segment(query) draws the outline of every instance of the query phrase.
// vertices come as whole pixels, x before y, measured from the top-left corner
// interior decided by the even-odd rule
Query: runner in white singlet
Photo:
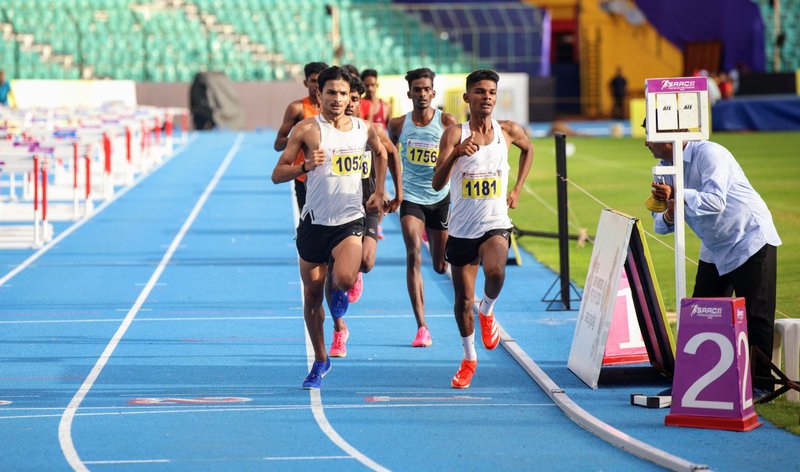
[[[303,384],[306,389],[320,388],[323,376],[330,370],[330,360],[327,355],[323,327],[325,314],[322,304],[326,275],[329,264],[333,263],[329,308],[334,319],[343,316],[348,306],[347,290],[353,287],[361,264],[362,238],[364,231],[364,206],[362,202],[361,161],[366,145],[371,147],[375,156],[376,188],[367,203],[367,208],[380,212],[383,206],[386,165],[386,154],[374,130],[362,120],[344,115],[350,99],[350,75],[343,69],[335,66],[323,70],[318,77],[318,98],[321,105],[321,115],[303,120],[297,124],[272,174],[273,183],[287,182],[307,172],[307,199],[297,231],[297,244],[301,277],[304,285],[304,319],[315,355],[315,361]],[[306,159],[299,165],[294,164],[295,156],[302,150]]]
[[[464,358],[451,383],[452,388],[469,388],[477,365],[477,354],[474,347],[474,320],[473,311],[474,289],[478,268],[482,264],[485,279],[483,299],[479,308],[479,315],[483,345],[488,349],[494,349],[500,340],[493,309],[503,285],[512,225],[507,208],[515,208],[523,185],[532,164],[533,147],[523,127],[511,121],[496,121],[491,117],[496,102],[499,77],[495,71],[477,70],[467,76],[464,100],[469,104],[470,121],[459,126],[452,126],[446,130],[441,139],[438,159],[432,183],[433,188],[439,190],[450,184],[451,210],[448,226],[449,234],[444,257],[451,265],[455,296],[454,311],[464,350]],[[516,182],[512,189],[508,191],[508,144],[512,144],[521,151]]]

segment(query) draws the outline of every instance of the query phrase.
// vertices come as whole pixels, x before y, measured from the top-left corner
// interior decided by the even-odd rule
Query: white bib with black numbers
[[[511,228],[512,224],[508,215],[507,198],[508,175],[510,167],[508,163],[508,148],[499,123],[492,119],[493,135],[492,143],[488,145],[481,145],[478,151],[471,156],[461,156],[455,161],[450,180],[451,210],[448,225],[448,233],[455,237],[472,239],[481,237],[490,230]],[[470,135],[469,123],[463,123],[461,141],[466,140]]]
[[[362,161],[368,137],[368,128],[363,120],[352,117],[352,129],[348,131],[340,131],[335,128],[320,115],[316,115],[316,120],[320,128],[321,136],[321,147],[325,153],[325,162],[308,173],[306,184],[307,188],[306,203],[302,212],[302,219],[309,215],[313,224],[328,226],[337,226],[365,216],[362,201]]]

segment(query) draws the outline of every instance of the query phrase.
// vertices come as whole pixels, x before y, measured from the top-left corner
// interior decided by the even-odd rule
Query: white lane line
[[[237,407],[199,407],[188,409],[184,407],[177,407],[172,409],[159,406],[157,410],[142,406],[137,409],[111,408],[107,411],[97,411],[81,413],[75,413],[75,417],[133,416],[144,415],[191,414],[242,412],[299,411],[314,409],[314,405],[288,405]],[[401,409],[437,409],[454,408],[465,409],[510,408],[514,409],[525,408],[552,408],[557,406],[551,402],[545,403],[467,403],[463,402],[447,404],[439,402],[430,404],[420,403],[374,403],[325,405],[325,409],[334,410]],[[0,415],[0,420],[31,419],[38,419],[60,417],[61,413],[43,414],[9,415]],[[93,408],[81,408],[81,410],[89,410]],[[61,410],[59,407],[52,410]],[[94,408],[99,409],[104,407]]]
[[[153,174],[171,160],[182,152],[197,138],[197,134],[193,134],[188,142],[176,148],[169,158],[165,159],[147,174],[140,174],[134,182],[113,195],[111,199],[105,201],[93,211],[89,218],[84,218],[78,221],[63,231],[56,237],[14,268],[0,279],[0,287],[4,286],[6,282],[28,267],[48,251],[82,226],[87,222],[99,214],[119,198],[135,187],[146,178]]]
[[[59,443],[69,465],[76,471],[89,471],[82,461],[75,448],[71,433],[72,422],[78,408],[105,366],[136,315],[162,274],[184,236],[195,220],[240,147],[244,135],[239,134],[236,140],[197,202],[146,285],[142,291],[85,380],[66,408],[61,418],[58,429]]]
[[[340,436],[331,425],[325,415],[320,389],[313,389],[309,391],[312,414],[321,430],[332,442],[346,453],[370,469],[375,471],[388,472],[389,470],[371,459],[367,456],[359,451]],[[315,359],[315,357],[313,349],[307,328],[304,329],[307,360],[309,371]],[[291,204],[293,211],[293,222],[299,221],[300,217],[296,203],[294,185],[289,185],[291,196]],[[304,286],[300,277],[299,289],[300,299],[304,302]],[[300,257],[298,253],[298,268],[299,270]]]
[[[500,334],[500,344],[553,401],[569,419],[604,441],[624,451],[672,470],[692,471],[700,469],[708,469],[705,465],[692,463],[682,458],[675,456],[628,435],[595,417],[575,403],[528,355],[504,329],[499,321],[495,320]],[[476,316],[479,312],[480,297],[476,294],[472,304]],[[448,264],[447,276],[452,280],[452,275]],[[430,250],[428,243],[423,244]]]
[[[135,321],[139,322],[159,322],[182,321],[253,321],[264,320],[268,321],[283,320],[303,320],[303,315],[298,316],[264,316],[242,317],[178,317],[156,318],[140,318]],[[0,321],[0,325],[7,324],[40,324],[83,323],[114,323],[123,321],[123,319],[59,319],[55,320],[10,320]],[[348,319],[382,319],[399,318],[408,319],[408,314],[400,314],[396,315],[358,315],[348,316]],[[426,318],[452,318],[452,315],[426,315]],[[150,311],[150,309],[140,309],[139,312]]]
[[[300,461],[323,460],[330,460],[353,459],[353,457],[347,456],[294,456],[288,457],[263,457],[262,459],[266,461]]]
[[[172,461],[168,459],[143,459],[141,460],[106,460],[84,461],[84,464],[93,465],[106,465],[129,464],[138,464],[161,463],[168,463]]]

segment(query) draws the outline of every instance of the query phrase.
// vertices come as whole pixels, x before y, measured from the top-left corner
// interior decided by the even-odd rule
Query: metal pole
[[[569,247],[567,193],[566,137],[563,133],[555,133],[556,153],[556,174],[558,217],[559,249],[559,260],[560,288],[561,302],[566,310],[570,310],[570,287],[569,264]]]
[[[686,295],[685,239],[684,210],[684,185],[683,162],[683,144],[682,140],[675,140],[673,143],[673,165],[675,173],[674,178],[674,224],[675,246],[675,272],[676,310],[676,314],[680,314],[681,301]]]

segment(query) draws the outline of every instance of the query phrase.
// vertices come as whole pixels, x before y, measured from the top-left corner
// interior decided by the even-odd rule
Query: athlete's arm
[[[373,151],[373,164],[375,171],[375,190],[369,198],[367,202],[367,208],[374,211],[383,212],[383,206],[385,190],[385,181],[387,166],[387,152],[378,136],[374,126],[368,127],[368,138],[367,143]]]
[[[388,124],[388,123],[390,119],[391,107],[391,103],[385,100],[380,99],[383,103],[382,105],[382,109],[384,116],[384,120],[383,122]]]
[[[403,195],[401,179],[402,168],[399,155],[397,149],[391,141],[384,130],[379,127],[374,127],[387,153],[388,159],[388,169],[394,183],[395,197],[384,205],[384,209],[386,213],[392,213],[399,207],[403,199]]]
[[[293,101],[286,108],[282,124],[279,129],[274,144],[274,151],[282,151],[287,147],[288,137],[293,127],[302,120],[303,110],[302,101]]]
[[[296,178],[304,173],[309,172],[324,161],[324,153],[317,149],[319,143],[316,139],[317,146],[312,146],[312,135],[317,130],[313,125],[313,120],[309,119],[303,121],[297,125],[294,133],[288,138],[288,142],[275,167],[272,174],[272,181],[276,184],[289,181]],[[305,149],[314,149],[310,156],[306,152],[306,160],[300,165],[293,165],[299,151]],[[322,153],[321,161],[318,154]]]
[[[405,115],[396,117],[390,119],[387,125],[387,130],[388,136],[392,143],[396,146],[398,143],[400,134],[402,133],[403,124],[405,119]]]
[[[501,123],[501,127],[507,135],[510,142],[520,150],[520,155],[518,167],[518,174],[516,182],[513,188],[509,193],[507,199],[508,207],[513,209],[517,206],[519,195],[532,165],[534,152],[533,144],[524,129],[518,124],[512,121],[506,121]]]
[[[457,124],[457,122],[453,114],[447,113],[442,113],[441,118],[442,128],[445,129],[456,124]]]
[[[474,141],[474,133],[462,142],[460,142],[461,132],[461,126],[456,125],[447,128],[440,139],[439,154],[436,164],[432,184],[433,189],[438,191],[445,187],[449,180],[451,171],[456,160],[461,156],[470,156],[476,152],[479,147]]]

